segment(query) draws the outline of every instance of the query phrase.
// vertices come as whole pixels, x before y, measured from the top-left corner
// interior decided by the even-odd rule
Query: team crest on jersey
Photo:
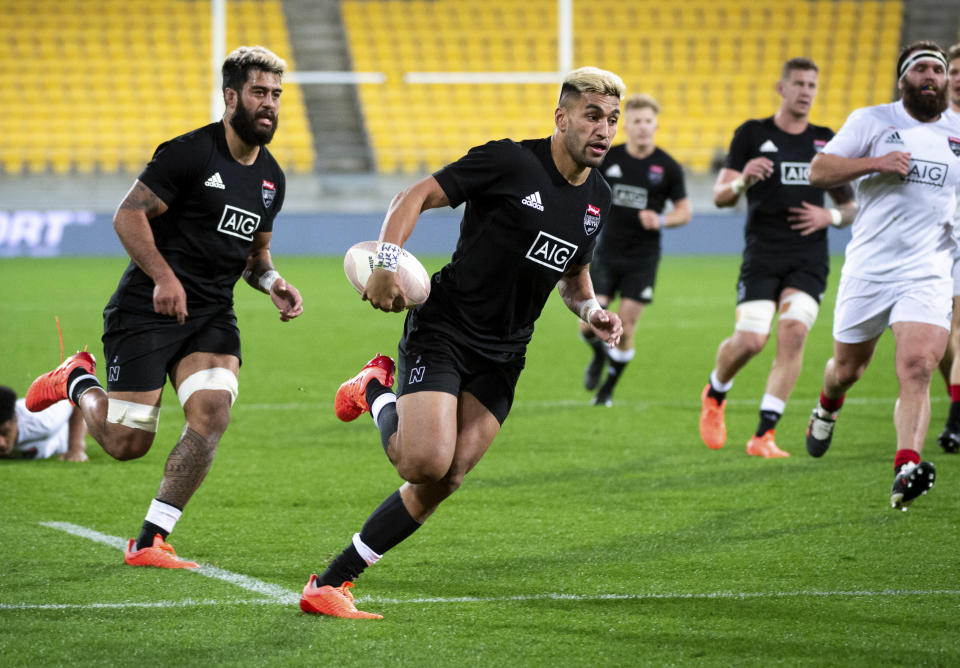
[[[585,233],[589,236],[596,232],[600,224],[600,208],[588,203],[584,218],[584,227]]]
[[[960,138],[952,137],[948,137],[948,141],[950,149],[956,156],[960,157]]]
[[[648,177],[649,181],[651,185],[658,185],[663,182],[664,176],[664,168],[659,165],[651,165],[649,170]]]
[[[819,139],[815,139],[813,142],[813,145],[815,152],[820,153],[826,145],[828,141]]]
[[[219,232],[248,241],[252,241],[260,222],[260,215],[240,209],[231,205],[225,205],[223,213],[217,229]]]
[[[276,194],[276,187],[274,183],[266,180],[262,180],[262,196],[264,204],[268,209],[272,204]]]

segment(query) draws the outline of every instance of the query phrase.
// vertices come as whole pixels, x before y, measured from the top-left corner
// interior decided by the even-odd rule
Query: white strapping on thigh
[[[220,367],[215,367],[195,372],[186,378],[177,389],[178,398],[181,405],[185,405],[190,396],[198,390],[217,390],[228,391],[231,396],[231,407],[236,399],[238,392],[238,380],[236,376],[231,370]]]
[[[108,403],[107,422],[123,425],[132,428],[139,429],[156,434],[158,424],[160,407],[141,404],[117,399],[110,397]]]
[[[819,305],[813,297],[804,292],[793,292],[782,300],[781,305],[780,320],[796,320],[801,322],[806,326],[808,330],[811,329],[816,320],[819,310]]]
[[[769,300],[753,300],[740,303],[736,310],[736,319],[735,330],[744,331],[764,335],[770,334],[772,320],[776,311],[776,302]]]

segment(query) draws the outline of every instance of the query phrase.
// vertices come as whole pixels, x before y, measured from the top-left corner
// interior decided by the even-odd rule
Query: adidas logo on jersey
[[[605,176],[612,178],[622,178],[623,176],[622,170],[619,164],[614,164],[605,172]]]
[[[207,179],[204,183],[204,185],[210,187],[220,189],[225,189],[225,185],[222,180],[219,172],[215,172],[214,174]]]
[[[759,147],[759,151],[763,153],[776,152],[780,149],[772,142],[773,141],[768,139]]]
[[[531,207],[540,211],[544,211],[544,207],[542,203],[541,198],[539,191],[537,191],[522,199],[521,202],[524,205]]]
[[[886,144],[896,144],[903,145],[904,143],[900,136],[898,131],[894,130],[894,132],[890,135],[887,138],[884,142]]]

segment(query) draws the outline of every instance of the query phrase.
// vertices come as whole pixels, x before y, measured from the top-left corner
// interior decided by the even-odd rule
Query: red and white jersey
[[[823,152],[847,158],[880,157],[892,151],[902,151],[910,154],[910,168],[906,177],[874,172],[861,177],[854,183],[859,209],[852,228],[852,239],[847,246],[843,274],[871,281],[895,281],[950,277],[956,244],[953,231],[953,223],[960,183],[960,116],[945,112],[938,121],[923,123],[908,115],[901,100],[893,103],[863,108],[854,111],[833,139],[824,147]]]

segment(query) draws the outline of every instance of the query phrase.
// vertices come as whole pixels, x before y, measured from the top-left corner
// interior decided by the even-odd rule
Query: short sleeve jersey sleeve
[[[877,128],[874,119],[869,116],[866,109],[857,109],[849,115],[844,124],[823,149],[824,153],[846,158],[857,158],[865,156],[869,152],[872,138],[880,128]]]
[[[753,144],[753,129],[756,123],[749,121],[739,126],[735,131],[724,162],[724,167],[742,172],[747,162],[752,158]]]

